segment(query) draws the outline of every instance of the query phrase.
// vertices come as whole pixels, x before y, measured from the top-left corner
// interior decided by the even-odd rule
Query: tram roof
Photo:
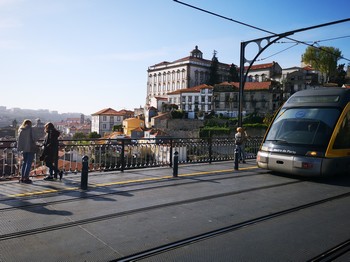
[[[350,100],[350,89],[337,87],[327,87],[323,88],[317,89],[312,89],[299,91],[292,95],[282,107],[309,106],[326,106],[335,107],[333,106],[344,107]]]

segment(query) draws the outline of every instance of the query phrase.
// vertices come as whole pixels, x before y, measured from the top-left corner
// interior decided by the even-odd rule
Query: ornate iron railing
[[[97,139],[75,140],[60,140],[58,168],[65,173],[76,173],[81,171],[82,167],[82,156],[88,156],[89,162],[89,171],[107,171],[120,170],[166,166],[172,167],[174,153],[178,152],[178,164],[199,163],[208,163],[222,161],[233,160],[235,147],[234,138],[227,138],[184,138],[128,139],[124,138],[116,139]],[[0,177],[5,179],[19,176],[21,165],[21,155],[17,150],[17,143],[14,141],[0,141]],[[245,149],[248,158],[255,158],[262,139],[261,137],[252,137],[246,142]],[[47,173],[47,169],[42,161],[39,160],[41,148],[36,154],[33,162],[31,176],[44,175]]]

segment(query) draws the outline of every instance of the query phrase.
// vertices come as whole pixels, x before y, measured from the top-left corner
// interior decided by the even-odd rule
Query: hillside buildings
[[[147,71],[148,75],[146,105],[156,107],[156,100],[151,100],[154,98],[167,98],[167,93],[185,89],[207,83],[209,79],[212,61],[203,58],[203,54],[196,45],[195,48],[190,52],[190,56],[185,57],[172,62],[164,61],[149,67]],[[218,63],[218,74],[220,82],[228,81],[229,75],[230,65],[222,63]]]
[[[213,86],[207,85],[212,61],[203,58],[203,54],[196,45],[195,49],[190,52],[190,56],[171,62],[162,62],[148,68],[147,94],[146,111],[151,108],[163,112],[175,106],[179,109],[185,112],[188,118],[194,118],[211,113],[219,114],[224,116],[237,117],[238,113],[238,108],[239,82],[228,82],[229,76],[230,65],[221,63],[218,69],[220,83]],[[243,105],[243,114],[257,113],[262,114],[270,113],[274,111],[291,95],[300,90],[321,87],[325,76],[307,66],[282,69],[278,62],[274,62],[252,65],[248,74],[244,88]],[[150,125],[146,121],[146,126]],[[248,68],[249,67],[245,67],[245,72]]]
[[[238,111],[239,82],[229,82],[231,65],[219,62],[217,69],[219,83],[212,86],[207,84],[210,77],[210,72],[212,64],[212,60],[205,59],[199,48],[195,46],[190,55],[171,62],[164,61],[148,67],[147,74],[147,92],[144,112],[138,107],[136,116],[142,116],[145,122],[143,127],[136,118],[131,124],[122,122],[129,117],[125,117],[119,112],[109,108],[92,114],[92,130],[102,135],[111,131],[114,125],[120,125],[125,126],[128,135],[132,134],[132,126],[140,132],[144,128],[152,128],[156,122],[156,117],[163,118],[167,116],[159,114],[176,109],[182,110],[189,119],[199,118],[212,113],[219,115],[231,117],[237,117]],[[243,115],[253,113],[265,114],[274,112],[292,93],[300,90],[319,87],[323,82],[323,76],[318,72],[307,66],[282,69],[278,62],[273,61],[268,63],[252,65],[246,79],[242,101],[243,109]]]

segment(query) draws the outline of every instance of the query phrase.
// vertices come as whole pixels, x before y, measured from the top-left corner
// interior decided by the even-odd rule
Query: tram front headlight
[[[323,153],[322,152],[314,151],[308,151],[306,154],[306,156],[315,157],[322,157],[323,155]]]
[[[268,146],[262,146],[261,149],[263,151],[269,151],[269,150]]]
[[[268,154],[265,152],[259,151],[257,155],[257,162],[266,163],[268,162]]]

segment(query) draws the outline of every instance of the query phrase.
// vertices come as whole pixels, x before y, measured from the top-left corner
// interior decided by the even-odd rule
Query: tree
[[[238,82],[240,81],[238,71],[238,69],[236,65],[232,63],[229,70],[229,82]]]
[[[120,132],[124,131],[123,130],[123,126],[121,124],[119,125],[114,125],[112,129],[113,132],[119,131]]]
[[[326,81],[327,83],[332,76],[333,78],[336,73],[337,65],[338,60],[342,57],[341,51],[337,48],[332,47],[322,46],[318,48],[311,46],[307,48],[305,52],[302,56],[302,62],[309,64],[315,69],[326,75]]]
[[[211,61],[210,72],[208,84],[213,86],[214,85],[219,83],[218,66],[218,58],[216,57],[216,53],[218,53],[214,50],[213,56]]]
[[[78,140],[82,139],[86,139],[87,136],[82,132],[77,132],[73,135],[73,139],[77,139]]]
[[[345,64],[339,64],[337,68],[334,76],[330,78],[330,82],[335,83],[340,87],[344,84],[346,83],[346,72],[344,68],[345,66]]]
[[[90,139],[97,138],[101,138],[101,135],[99,134],[95,131],[94,132],[90,132],[88,135],[89,140]]]

